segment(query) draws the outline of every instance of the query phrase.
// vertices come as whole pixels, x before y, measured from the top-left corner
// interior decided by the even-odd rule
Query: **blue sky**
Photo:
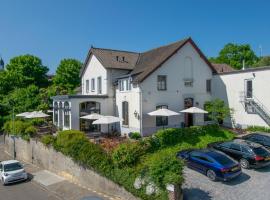
[[[257,54],[259,54],[259,46],[262,45],[264,55],[270,55],[270,0],[169,0],[165,1],[151,0],[74,0],[0,0],[0,54],[7,63],[11,57],[28,53],[40,57],[45,65],[49,67],[52,74],[62,58],[74,58],[84,61],[88,50],[92,44],[97,47],[111,48],[134,51],[143,51],[191,36],[207,56],[216,56],[221,48],[228,42],[241,43],[249,43]]]

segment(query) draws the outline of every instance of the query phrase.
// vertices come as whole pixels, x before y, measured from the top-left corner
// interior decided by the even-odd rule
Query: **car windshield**
[[[269,154],[269,153],[266,149],[262,147],[257,147],[259,148],[253,148],[253,152],[257,155],[264,156]]]
[[[213,155],[212,157],[219,163],[223,165],[229,165],[233,163],[233,161],[225,155],[221,154],[217,155]]]
[[[22,165],[19,163],[10,163],[12,164],[8,164],[4,165],[4,171],[6,172],[18,170],[22,169]]]

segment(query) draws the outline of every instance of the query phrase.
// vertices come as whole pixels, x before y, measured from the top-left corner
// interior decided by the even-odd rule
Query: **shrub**
[[[183,182],[182,171],[183,167],[183,163],[177,158],[174,152],[170,152],[170,150],[166,150],[168,151],[161,151],[157,152],[150,157],[146,162],[146,173],[154,183],[158,186],[162,188],[165,188],[166,184],[180,184]]]
[[[58,150],[67,155],[70,149],[70,147],[75,141],[80,140],[86,140],[86,138],[83,132],[75,130],[66,130],[68,131],[63,131],[59,132],[56,138],[56,140],[54,144],[54,147]]]
[[[30,141],[30,136],[28,135],[22,135],[21,137],[23,140]]]
[[[8,121],[4,124],[4,128],[3,128],[5,133],[17,135],[25,134],[25,132],[26,128],[30,125],[29,124],[28,122],[24,122],[19,120],[15,121]]]
[[[37,118],[33,119],[30,121],[31,126],[32,125],[35,126],[39,126],[44,124],[45,123],[45,119]]]
[[[137,132],[133,132],[129,134],[129,136],[132,140],[133,139],[137,140],[141,138],[141,134]]]
[[[139,157],[145,153],[145,147],[138,142],[128,142],[126,143],[120,144],[113,152],[112,157],[114,164],[119,167],[131,166],[131,165],[135,164]]]
[[[37,130],[34,126],[30,125],[32,126],[28,126],[25,130],[24,134],[29,135],[27,136],[33,137],[37,134]]]
[[[44,135],[43,137],[42,135],[41,142],[46,146],[52,145],[55,140],[55,137],[51,135]]]
[[[265,132],[270,133],[270,128],[265,127],[261,126],[250,126],[245,130],[253,132]]]

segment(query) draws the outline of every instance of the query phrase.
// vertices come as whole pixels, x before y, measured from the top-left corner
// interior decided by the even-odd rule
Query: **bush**
[[[32,126],[27,127],[25,130],[24,134],[29,135],[27,136],[33,137],[37,134],[37,130],[34,126],[30,125]]]
[[[46,146],[48,146],[53,144],[55,140],[55,137],[51,135],[44,135],[43,137],[42,135],[41,142]]]
[[[4,124],[4,128],[3,128],[5,133],[10,134],[18,135],[25,134],[25,132],[26,128],[30,125],[29,124],[28,122],[24,122],[19,120],[15,121],[8,121]]]
[[[270,133],[270,128],[265,127],[261,126],[250,126],[245,130],[253,132],[265,132]]]
[[[113,152],[112,157],[114,164],[119,167],[126,167],[135,164],[139,157],[145,153],[145,147],[138,142],[127,142],[129,143],[124,143],[119,145]]]
[[[137,140],[141,138],[141,134],[137,132],[133,132],[129,134],[129,136],[132,140],[133,139]]]
[[[45,119],[37,118],[36,119],[32,119],[30,122],[31,125],[36,126],[40,126],[44,124],[45,123]]]
[[[168,184],[180,184],[183,182],[182,171],[183,167],[183,163],[177,158],[174,152],[170,152],[169,150],[165,151],[160,151],[152,155],[146,162],[146,173],[155,184],[161,188],[165,188],[167,183]]]

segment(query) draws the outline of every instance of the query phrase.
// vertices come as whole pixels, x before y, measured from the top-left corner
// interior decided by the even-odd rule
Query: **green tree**
[[[23,88],[33,84],[39,87],[45,87],[48,85],[48,81],[46,75],[48,71],[47,67],[43,65],[41,59],[35,56],[26,54],[28,55],[26,55],[18,56],[11,59],[9,63],[6,66],[5,78],[13,88]]]
[[[1,104],[4,108],[9,114],[11,113],[13,108],[14,108],[15,113],[17,113],[34,110],[37,108],[40,103],[40,100],[38,95],[39,93],[39,89],[38,87],[34,85],[31,85],[25,88],[19,88],[14,90],[4,97],[1,103]]]
[[[223,101],[220,99],[214,99],[216,100],[206,102],[205,104],[205,108],[207,112],[208,110],[208,115],[211,120],[218,124],[222,124],[224,119],[227,117],[229,117],[233,111],[233,110],[229,108],[229,107],[225,105],[224,101]]]
[[[236,69],[241,69],[243,64],[243,60],[245,61],[245,65],[249,67],[249,66],[253,66],[258,60],[258,58],[254,52],[248,44],[239,45],[237,44],[229,43],[224,46],[224,47],[219,53],[219,55],[215,58],[210,58],[209,60],[214,63],[225,63],[231,66]]]
[[[62,59],[56,71],[56,74],[54,78],[53,79],[53,83],[58,86],[69,91],[69,92],[75,89],[80,83],[80,79],[79,75],[82,64],[80,61],[73,59]]]
[[[260,59],[254,66],[256,67],[269,66],[270,66],[270,56],[266,56],[261,58]]]

